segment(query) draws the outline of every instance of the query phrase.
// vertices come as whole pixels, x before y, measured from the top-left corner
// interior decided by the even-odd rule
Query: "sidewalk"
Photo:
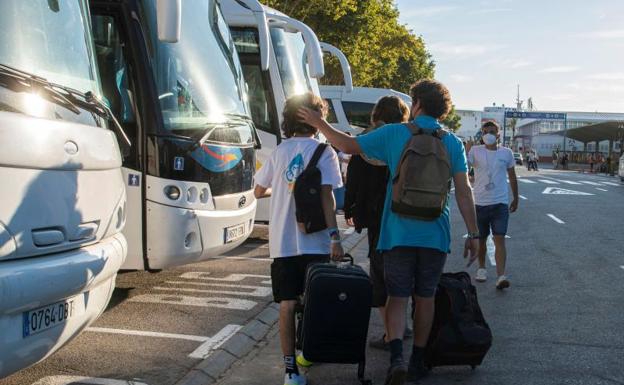
[[[279,344],[278,325],[276,324],[268,334],[266,340],[246,357],[230,368],[218,383],[220,385],[259,385],[280,384],[283,379],[283,360]],[[357,365],[316,364],[305,371],[310,385],[322,384],[326,385],[337,384],[358,384],[357,377]],[[372,379],[374,384],[383,384],[389,359],[387,352],[372,349],[368,349],[366,374],[367,378]],[[368,249],[366,238],[364,237],[350,252],[354,257],[357,263],[368,270],[368,261],[366,257]],[[369,338],[377,338],[383,334],[383,327],[377,311],[373,308],[369,330]],[[406,349],[410,347],[407,343]]]

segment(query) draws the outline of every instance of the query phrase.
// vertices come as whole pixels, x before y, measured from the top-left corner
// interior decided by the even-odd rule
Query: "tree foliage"
[[[264,0],[265,4],[304,22],[313,29],[321,41],[334,45],[344,53],[350,62],[354,85],[365,87],[390,88],[407,93],[411,84],[420,79],[433,78],[435,64],[426,48],[424,40],[399,22],[399,12],[393,0]],[[343,76],[338,62],[335,58],[325,55],[325,67],[326,73],[321,82],[325,84],[343,84]],[[459,117],[453,112],[447,120],[452,123],[455,130],[459,128]]]

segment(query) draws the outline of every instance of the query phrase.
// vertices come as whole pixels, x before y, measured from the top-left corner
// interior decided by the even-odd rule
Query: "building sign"
[[[530,111],[526,112],[514,111],[505,111],[505,118],[531,119],[548,120],[566,120],[566,113],[548,112],[536,112]]]

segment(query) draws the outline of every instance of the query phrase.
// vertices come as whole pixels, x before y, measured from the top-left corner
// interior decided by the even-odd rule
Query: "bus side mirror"
[[[163,42],[172,43],[176,43],[179,41],[181,32],[181,0],[157,0],[157,21],[158,39]]]

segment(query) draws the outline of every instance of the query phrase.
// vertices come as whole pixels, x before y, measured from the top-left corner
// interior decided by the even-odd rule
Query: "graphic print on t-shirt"
[[[301,153],[299,153],[292,159],[284,173],[284,177],[288,185],[288,191],[291,192],[293,191],[295,182],[298,176],[303,172],[304,168],[304,162],[303,157]]]

